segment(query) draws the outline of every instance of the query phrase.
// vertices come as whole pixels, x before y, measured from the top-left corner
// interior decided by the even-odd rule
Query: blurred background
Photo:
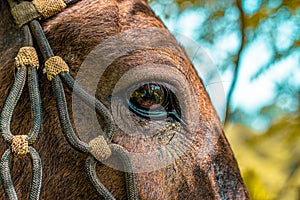
[[[300,194],[300,43],[300,0],[162,0],[151,0],[150,5],[155,12],[164,22],[170,31],[175,34],[180,43],[185,47],[198,72],[208,89],[217,111],[224,124],[224,129],[236,156],[246,185],[252,199],[265,200],[300,200]]]

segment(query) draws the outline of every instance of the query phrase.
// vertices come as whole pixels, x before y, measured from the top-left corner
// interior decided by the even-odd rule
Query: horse
[[[42,27],[55,54],[59,56],[68,64],[70,73],[79,84],[98,99],[112,115],[116,125],[111,138],[111,143],[119,145],[128,151],[132,159],[138,199],[250,199],[240,173],[237,162],[222,129],[222,125],[203,84],[186,53],[144,0],[85,0],[76,2],[58,13],[42,21]],[[103,199],[90,182],[84,171],[87,155],[73,149],[63,135],[54,93],[51,89],[51,83],[40,68],[38,74],[43,116],[41,134],[33,146],[39,154],[42,161],[41,199]],[[2,110],[15,78],[14,58],[22,45],[22,33],[11,14],[9,4],[5,1],[1,1],[0,46],[0,110]],[[96,120],[100,126],[89,123],[89,115],[79,114],[89,109],[77,102],[72,89],[65,87],[66,100],[72,124],[78,137],[85,132],[81,138],[88,141],[102,131],[97,129],[104,126],[103,119],[96,115]],[[124,179],[124,170],[118,168],[118,160],[114,158],[97,164],[96,171],[102,183],[115,199],[126,199],[128,193]],[[29,132],[32,123],[31,106],[28,87],[25,87],[12,116],[11,131],[15,136]],[[29,158],[20,159],[14,157],[11,161],[12,180],[17,194],[20,199],[28,198],[30,189],[32,167],[29,163]],[[0,153],[2,156],[9,146],[1,137],[0,142]],[[0,193],[0,199],[6,199],[3,189]],[[40,63],[44,62],[40,51],[38,53]],[[90,79],[97,79],[92,84]],[[102,77],[91,77],[95,74]]]

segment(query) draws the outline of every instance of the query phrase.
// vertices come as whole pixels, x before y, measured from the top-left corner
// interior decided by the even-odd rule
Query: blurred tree
[[[270,93],[275,93],[267,103],[265,102],[260,107],[270,106],[272,104],[277,105],[269,108],[282,108],[279,102],[282,98],[289,99],[290,107],[282,110],[289,113],[297,111],[298,106],[298,102],[294,97],[300,89],[300,81],[294,81],[299,78],[300,71],[300,0],[224,0],[220,1],[216,0],[193,0],[189,1],[183,0],[152,0],[151,6],[172,31],[177,31],[187,35],[199,43],[198,44],[206,50],[218,68],[224,78],[223,83],[229,86],[226,91],[227,103],[226,123],[230,119],[238,120],[234,122],[243,122],[250,126],[253,125],[254,116],[246,120],[234,117],[234,111],[238,109],[244,112],[248,112],[243,108],[248,106],[244,105],[231,106],[237,103],[233,101],[236,96],[236,88],[243,77],[239,77],[241,67],[245,67],[246,57],[255,51],[255,46],[263,42],[265,47],[268,52],[264,61],[260,61],[252,60],[254,65],[248,80],[249,85],[265,78],[266,74],[279,73],[275,66],[285,67],[291,75],[286,75],[285,80],[275,77],[271,81],[276,85],[273,91],[267,91]],[[293,70],[291,66],[291,60],[298,60],[298,73],[293,77]],[[288,84],[288,92],[278,95],[283,90],[276,90],[279,88],[286,88]],[[264,112],[250,113],[259,116],[264,115]],[[267,120],[270,122],[275,118]],[[205,82],[210,83],[207,79]],[[264,118],[269,117],[267,114]]]
[[[243,125],[227,126],[226,130],[228,139],[231,144],[240,166],[245,183],[249,191],[251,198],[255,200],[270,199],[283,200],[287,199],[292,200],[300,200],[300,145],[299,147],[300,139],[299,135],[300,125],[300,115],[288,115],[282,117],[270,126],[270,128],[265,132],[260,134],[248,128]]]
[[[208,54],[214,62],[223,77],[223,85],[228,86],[225,90],[227,98],[226,131],[237,157],[244,178],[252,199],[300,200],[300,194],[300,114],[300,0],[188,0],[151,0],[151,5],[155,12],[165,23],[172,32],[181,32],[196,41]],[[255,107],[243,102],[239,104],[237,96],[240,91],[249,89],[243,93],[245,99],[256,101]],[[212,77],[208,75],[213,73],[204,73],[206,77],[201,77],[206,85],[215,84]],[[196,70],[198,58],[194,56],[190,59],[195,62]],[[250,92],[248,85],[254,85]],[[191,51],[188,46],[187,51]]]

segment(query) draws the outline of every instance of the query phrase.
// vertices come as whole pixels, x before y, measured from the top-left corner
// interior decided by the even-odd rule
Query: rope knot
[[[19,158],[23,158],[27,155],[29,151],[28,146],[27,135],[15,135],[14,137],[13,135],[12,141],[11,148],[12,146],[12,151],[15,157]]]
[[[58,56],[56,56],[49,58],[45,63],[45,68],[47,75],[48,80],[52,81],[52,78],[56,76],[62,72],[69,72],[69,68],[68,66],[62,58]]]
[[[112,153],[110,148],[105,139],[102,135],[99,136],[91,140],[88,145],[91,149],[90,153],[99,161],[102,161],[108,159],[111,155]]]
[[[39,66],[38,56],[34,47],[21,47],[15,59],[15,66],[18,68],[23,66],[34,67],[38,68]]]
[[[56,14],[61,11],[67,6],[63,0],[33,0],[32,2],[34,5],[36,9],[44,18],[48,18]]]

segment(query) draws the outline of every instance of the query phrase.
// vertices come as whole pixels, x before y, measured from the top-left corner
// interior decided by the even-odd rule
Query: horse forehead
[[[168,33],[168,37],[165,37],[165,43],[174,43],[174,48],[164,55],[158,55],[155,59],[160,59],[167,54],[172,61],[176,60],[178,63],[174,66],[185,73],[187,79],[193,83],[198,81],[198,77],[184,52],[170,33],[165,28],[161,21],[158,19],[145,2],[137,1],[81,1],[66,10],[44,24],[44,29],[47,35],[55,53],[63,57],[68,63],[72,64],[72,68],[76,73],[82,66],[82,64],[86,58],[94,49],[98,45],[127,31],[135,30],[131,32],[136,34],[136,29],[146,29],[147,31],[140,34],[142,40],[147,41],[155,40],[153,28],[160,29]],[[146,63],[148,57],[153,56],[154,51],[143,51],[144,57],[139,64]],[[135,67],[133,59],[122,62],[127,63],[131,68]],[[115,47],[115,50],[120,50],[119,44],[107,44],[111,47]],[[122,66],[114,69],[116,72],[121,74]],[[110,80],[114,79],[118,76],[110,76]],[[109,50],[105,56],[113,52]],[[137,39],[132,36],[132,42]],[[130,40],[127,45],[131,45]],[[162,47],[153,47],[157,49]],[[144,12],[141,8],[145,8]],[[176,58],[177,54],[180,57]]]
[[[58,14],[50,20],[44,23],[44,29],[46,33],[53,32],[58,36],[68,34],[69,37],[73,35],[78,36],[83,35],[80,39],[81,43],[87,40],[91,42],[98,42],[105,39],[110,36],[122,31],[135,28],[160,27],[165,28],[162,22],[156,16],[147,3],[141,0],[130,1],[102,0],[97,1],[93,0],[88,0],[84,1],[81,1],[73,6]]]
[[[125,71],[132,70],[137,66],[149,63],[170,65],[179,70],[182,75],[186,78],[189,86],[195,89],[195,95],[203,96],[199,104],[204,105],[208,100],[205,89],[203,85],[186,54],[182,48],[171,34],[151,10],[149,6],[143,1],[138,0],[132,1],[109,1],[105,3],[104,1],[88,1],[79,1],[75,6],[67,9],[44,24],[44,29],[52,46],[55,53],[63,57],[66,62],[70,65],[74,75],[79,72],[86,69],[82,64],[97,45],[102,44],[107,47],[106,51],[102,51],[103,59],[95,63],[101,63],[115,51],[126,51],[126,45],[120,50],[120,43],[113,43],[121,36],[121,40],[127,40],[128,46],[136,46],[136,43],[145,45],[146,49],[134,49],[123,59],[122,55],[112,62],[113,67],[109,69],[108,65],[104,65],[106,73],[103,73],[103,79],[98,76],[94,78],[98,80],[98,87],[96,96],[102,100],[110,97],[115,84]],[[91,70],[83,80],[87,80],[89,76],[95,76],[95,71],[99,70],[98,65],[97,68],[90,68]],[[87,88],[94,88],[95,84],[89,81],[84,81]],[[153,46],[154,40],[159,40],[155,43],[165,42],[165,46],[159,44]],[[142,11],[141,7],[144,8],[151,11]],[[161,73],[169,73],[169,71],[161,71]],[[145,31],[136,31],[138,30],[147,30]],[[110,50],[114,47],[114,51]]]
[[[43,23],[43,28],[53,49],[56,54],[64,58],[68,63],[72,64],[74,71],[77,71],[81,64],[89,53],[99,44],[127,30],[152,27],[164,28],[164,26],[151,10],[149,6],[144,1],[122,1],[118,2],[113,0],[107,1],[96,1],[89,0],[85,1],[81,1],[74,5],[47,21]],[[150,11],[148,12],[140,14],[141,12],[140,6],[135,5],[142,5]],[[132,11],[136,9],[136,13]],[[151,23],[147,23],[150,19]]]

